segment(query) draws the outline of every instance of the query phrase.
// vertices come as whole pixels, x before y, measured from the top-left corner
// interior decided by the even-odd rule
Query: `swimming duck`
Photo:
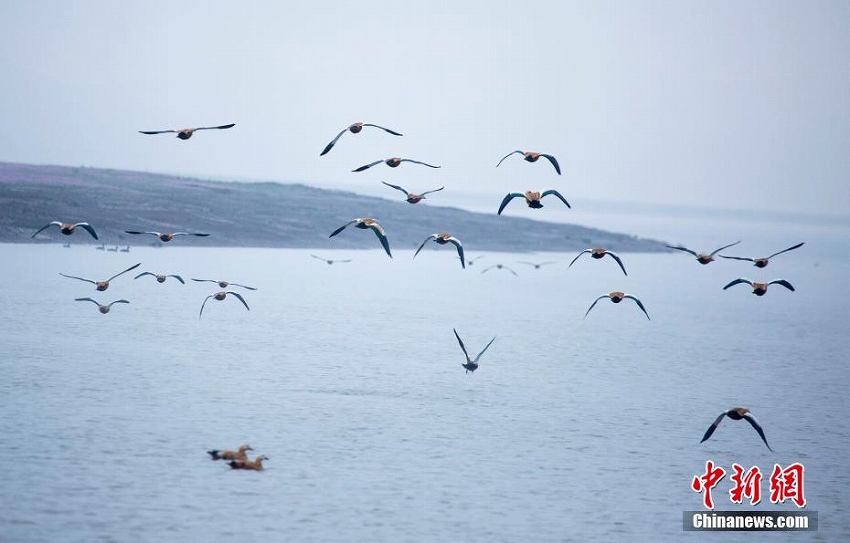
[[[701,264],[705,265],[715,260],[714,255],[723,250],[732,246],[736,245],[741,242],[739,241],[719,248],[715,250],[708,254],[698,253],[690,249],[686,248],[682,246],[672,246],[666,245],[666,247],[671,249],[683,251],[691,254],[696,257],[696,260]]]
[[[585,253],[589,253],[593,259],[600,259],[607,255],[609,255],[617,262],[624,273],[627,277],[627,273],[621,260],[619,256],[614,253],[603,248],[591,248],[583,251],[578,254],[571,262],[568,267],[571,267],[580,256]]]
[[[356,228],[363,229],[371,229],[378,238],[389,257],[392,258],[386,234],[384,230],[376,220],[372,218],[356,218],[337,229],[330,234],[329,238],[337,235],[347,227],[353,224]]]
[[[507,158],[515,154],[519,154],[523,156],[523,160],[532,163],[537,161],[540,157],[544,157],[552,164],[558,175],[561,175],[561,171],[558,163],[554,156],[548,154],[533,152],[526,152],[519,150],[515,150],[501,159],[497,165],[497,167]]]
[[[736,407],[724,412],[720,414],[707,430],[700,442],[701,443],[709,439],[722,421],[724,417],[728,417],[733,420],[738,420],[745,419],[757,432],[769,450],[772,450],[767,441],[763,430],[761,426],[751,414],[749,409],[741,407]]]
[[[387,159],[375,161],[352,170],[354,172],[361,172],[383,162],[388,166],[394,168],[399,166],[403,162],[409,162],[426,166],[432,168],[440,168],[440,166],[436,166],[423,162],[405,158],[393,157]]]
[[[514,275],[514,276],[518,276],[518,275],[515,271],[508,267],[502,264],[496,264],[488,267],[482,270],[482,274],[486,272],[491,269],[500,269],[498,270],[504,269],[508,271]]]
[[[208,300],[212,298],[219,301],[224,300],[228,294],[232,294],[235,297],[245,306],[247,310],[251,310],[250,309],[242,296],[238,293],[234,291],[222,291],[217,293],[207,296],[202,304],[199,314],[199,321],[201,317],[205,306]]]
[[[227,450],[211,450],[206,452],[211,456],[212,460],[235,460],[248,461],[246,451],[254,450],[250,445],[244,444],[239,447],[237,451]]]
[[[191,280],[197,282],[212,282],[217,284],[221,288],[227,288],[231,286],[244,288],[250,290],[257,290],[257,288],[244,285],[221,280],[217,280],[201,279],[192,278]]]
[[[87,231],[93,238],[97,240],[98,236],[94,229],[87,222],[71,223],[63,223],[59,221],[52,221],[42,227],[32,234],[31,239],[44,230],[51,226],[58,226],[62,235],[70,235],[74,233],[76,228],[79,227]]]
[[[390,187],[400,191],[406,195],[406,202],[413,204],[415,204],[426,198],[425,195],[435,192],[443,190],[445,186],[432,190],[426,191],[420,194],[410,193],[405,189],[397,185],[390,184],[385,182],[381,182]]]
[[[324,258],[311,254],[310,256],[316,259],[318,259],[325,262],[329,265],[331,265],[335,263],[346,263],[351,262],[351,259],[339,260],[328,259]]]
[[[153,235],[157,237],[160,241],[165,242],[169,242],[176,236],[187,235],[191,236],[206,237],[211,234],[205,233],[179,232],[169,233],[163,233],[152,231],[135,231],[125,230],[126,233],[135,235],[146,234]]]
[[[202,130],[219,129],[228,129],[234,127],[235,123],[230,124],[210,127],[186,128],[177,130],[171,129],[172,130],[149,131],[138,131],[143,134],[149,134],[176,133],[178,138],[182,140],[187,140],[191,138],[194,132]]]
[[[253,461],[247,460],[243,461],[239,460],[233,460],[228,463],[232,469],[237,469],[250,470],[261,471],[264,469],[262,464],[263,460],[268,460],[269,457],[262,455],[258,455]]]
[[[460,346],[466,357],[466,363],[461,365],[466,369],[466,373],[473,372],[479,367],[478,360],[495,340],[495,336],[490,341],[474,359],[471,359],[467,352],[463,342],[454,328],[452,329]]]
[[[529,208],[538,209],[544,207],[540,200],[544,197],[550,195],[554,195],[564,203],[568,208],[572,208],[566,200],[557,190],[547,190],[541,193],[540,192],[528,191],[523,194],[521,193],[510,193],[505,196],[498,210],[497,214],[500,215],[505,207],[513,198],[524,197]]]
[[[373,124],[358,122],[356,122],[341,131],[324,149],[320,154],[320,157],[328,153],[334,146],[341,136],[347,132],[350,132],[354,134],[361,132],[364,127],[375,127],[396,136],[402,136],[402,134],[387,128]]]
[[[725,290],[733,286],[741,283],[745,283],[751,286],[753,289],[752,293],[758,296],[763,296],[767,291],[769,285],[774,284],[778,284],[783,286],[791,291],[795,291],[795,289],[791,283],[783,279],[777,279],[764,283],[754,282],[744,278],[739,278],[732,281],[722,288]]]
[[[451,243],[455,245],[463,268],[465,269],[466,266],[464,257],[463,248],[460,240],[447,233],[435,233],[426,238],[418,248],[414,254],[413,258],[415,258],[424,246],[429,240],[434,242],[440,245],[444,245],[448,243]]]
[[[798,248],[805,244],[802,241],[801,243],[775,253],[774,253],[767,257],[753,258],[718,255],[722,258],[740,260],[753,262],[755,266],[759,268],[763,268],[767,266],[770,259],[778,255]]]
[[[96,281],[79,277],[67,275],[60,272],[59,274],[64,277],[69,278],[75,279],[91,283],[95,285],[97,291],[104,291],[108,289],[110,282],[117,277],[138,267],[142,264],[137,262],[137,264],[118,273],[114,275],[108,279],[103,281]]]
[[[607,298],[614,303],[619,303],[624,299],[632,299],[644,313],[649,320],[651,320],[643,304],[639,299],[632,295],[621,292],[612,292],[610,293],[601,295],[594,301],[588,309],[585,315],[585,318],[594,307],[599,300]]]
[[[107,305],[104,305],[89,297],[84,298],[76,298],[75,301],[89,301],[97,305],[100,312],[104,314],[108,313],[113,305],[117,303],[122,303],[127,304],[131,303],[127,300],[123,299],[116,300]]]
[[[172,274],[157,274],[150,272],[145,271],[141,273],[134,277],[134,279],[149,275],[154,277],[158,283],[164,283],[168,277],[172,277],[176,279],[183,284],[186,283],[180,275]]]

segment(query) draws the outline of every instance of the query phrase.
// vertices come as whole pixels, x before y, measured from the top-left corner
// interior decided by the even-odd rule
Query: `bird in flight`
[[[415,204],[426,198],[425,195],[435,192],[443,190],[445,188],[444,186],[439,188],[423,192],[424,193],[418,194],[409,192],[405,189],[397,185],[390,184],[385,182],[381,182],[390,187],[400,191],[405,194],[407,203]]]
[[[482,274],[486,272],[491,269],[500,269],[498,270],[504,269],[508,271],[514,275],[514,276],[518,276],[518,274],[513,270],[507,266],[504,265],[499,263],[499,264],[492,265],[482,270]]]
[[[648,320],[651,320],[643,304],[639,299],[632,295],[621,292],[612,292],[610,293],[601,295],[594,301],[588,309],[585,315],[585,318],[594,307],[598,301],[607,298],[614,303],[619,303],[624,299],[629,299],[633,300],[644,313]]]
[[[665,247],[689,253],[693,255],[699,263],[705,265],[715,260],[714,255],[725,249],[738,244],[741,240],[719,248],[708,254],[698,253],[697,252],[682,246],[672,246],[668,245]]]
[[[94,229],[87,222],[71,223],[63,223],[59,221],[53,221],[40,228],[34,233],[32,234],[31,239],[44,230],[51,226],[55,226],[59,227],[60,231],[63,235],[70,235],[74,233],[76,228],[79,227],[87,231],[93,238],[97,240],[98,236]]]
[[[753,258],[718,255],[722,258],[754,262],[753,265],[759,268],[763,268],[767,266],[770,259],[778,255],[798,248],[804,245],[804,241],[800,243],[788,248],[772,254],[770,256],[766,257]]]
[[[554,156],[548,154],[533,152],[525,152],[520,150],[516,150],[503,157],[496,166],[497,167],[507,158],[515,154],[519,154],[523,156],[523,160],[532,163],[537,161],[541,157],[545,158],[552,164],[558,175],[561,175],[561,171],[558,163]]]
[[[157,274],[150,272],[146,271],[141,273],[134,277],[134,279],[149,275],[154,277],[158,283],[164,283],[168,277],[172,277],[179,281],[182,285],[186,283],[180,275],[172,274]]]
[[[373,127],[381,129],[390,134],[397,136],[402,136],[402,134],[387,128],[378,125],[360,122],[356,122],[341,131],[324,149],[319,155],[322,156],[330,152],[341,136],[347,132],[350,132],[354,134],[361,132],[364,127]]]
[[[589,253],[593,259],[600,259],[607,255],[611,256],[619,265],[622,270],[626,276],[628,275],[621,260],[619,256],[614,253],[603,248],[591,248],[583,251],[578,254],[571,262],[568,267],[571,267],[581,255],[585,253]]]
[[[152,231],[137,231],[125,230],[125,232],[129,234],[136,235],[144,234],[153,235],[163,242],[169,242],[177,236],[187,235],[190,236],[206,237],[211,234],[205,233],[179,232],[169,233],[163,233]]]
[[[105,314],[109,312],[113,304],[120,303],[129,304],[130,302],[124,299],[115,300],[107,305],[101,304],[95,300],[89,297],[84,298],[76,298],[75,301],[88,301],[93,303],[97,305],[100,313]]]
[[[520,261],[517,263],[531,266],[535,269],[540,269],[542,266],[554,264],[557,262],[553,261],[549,261],[537,263],[530,262],[524,261]]]
[[[722,421],[724,417],[728,417],[733,420],[739,420],[744,419],[755,429],[769,450],[772,450],[768,443],[764,432],[761,426],[751,414],[749,409],[741,407],[735,407],[720,414],[707,430],[700,442],[701,443],[709,439]]]
[[[767,291],[769,285],[776,284],[783,286],[791,291],[795,291],[795,289],[791,283],[783,279],[777,279],[764,283],[754,282],[744,278],[739,278],[732,281],[722,288],[725,290],[735,285],[743,283],[750,285],[753,289],[752,293],[758,296],[763,296]]]
[[[560,199],[568,208],[572,208],[566,200],[557,190],[547,190],[541,193],[540,192],[528,191],[524,193],[510,193],[505,196],[498,210],[497,214],[500,215],[509,202],[516,198],[524,197],[529,208],[538,209],[543,207],[541,200],[544,196],[553,195]]]
[[[250,290],[257,290],[257,288],[244,285],[221,280],[199,279],[193,278],[190,280],[197,282],[210,282],[215,283],[221,288],[227,288],[231,286],[244,288]]]
[[[75,279],[91,283],[95,285],[97,291],[104,291],[108,289],[111,281],[117,277],[138,267],[142,264],[137,262],[137,264],[126,269],[114,275],[108,279],[101,281],[97,281],[74,276],[67,275],[60,272],[60,275],[64,277],[69,278]]]
[[[478,361],[484,353],[495,340],[495,335],[474,359],[470,358],[463,342],[455,329],[453,327],[453,331],[462,350],[466,358],[466,362],[461,366],[466,369],[466,373],[473,372],[479,367]]]
[[[414,259],[429,240],[441,245],[452,243],[456,248],[463,268],[466,268],[462,244],[460,240],[447,233],[435,233],[425,239],[415,252],[413,257]]]
[[[143,134],[149,134],[176,133],[178,138],[182,140],[187,140],[191,138],[194,132],[202,130],[223,129],[228,129],[233,127],[236,123],[231,123],[231,124],[207,127],[187,128],[176,130],[175,129],[155,131],[138,131]]]
[[[369,164],[363,165],[351,171],[356,172],[361,172],[383,162],[388,166],[394,168],[399,166],[403,162],[409,162],[426,166],[432,168],[440,168],[440,167],[423,162],[405,158],[393,157],[387,159],[375,161]]]
[[[386,234],[384,230],[376,220],[372,218],[355,218],[331,233],[329,237],[333,237],[340,233],[348,226],[353,225],[357,228],[362,229],[370,229],[375,233],[389,257],[392,258]]]
[[[328,259],[315,255],[311,254],[310,256],[314,258],[322,261],[325,262],[329,265],[331,265],[335,263],[346,263],[351,262],[351,259],[340,260]]]
[[[225,299],[228,294],[232,295],[238,299],[249,311],[250,309],[242,296],[238,293],[234,291],[222,291],[217,293],[207,296],[202,304],[199,314],[199,321],[201,317],[205,306],[205,305],[210,298],[220,301]]]

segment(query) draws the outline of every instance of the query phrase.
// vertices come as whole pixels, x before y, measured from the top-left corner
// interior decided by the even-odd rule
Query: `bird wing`
[[[709,439],[723,419],[726,415],[726,412],[722,412],[710,426],[706,431],[703,437],[700,442],[701,443]]]
[[[125,233],[136,235],[143,234],[148,234],[153,235],[158,237],[161,235],[160,232],[146,231],[135,231],[125,230]]]
[[[433,234],[429,236],[428,236],[421,244],[415,252],[413,257],[414,259],[429,240],[432,240],[437,238],[437,234]]]
[[[471,360],[467,352],[464,344],[457,332],[453,327],[453,331],[461,348],[468,360]]]
[[[157,275],[151,272],[145,271],[146,272],[142,272],[135,276],[134,279],[137,279],[143,276],[150,275],[155,277]]]
[[[333,231],[330,235],[329,238],[333,237],[340,233],[342,231],[348,226],[357,222],[357,221],[358,220],[354,219]]]
[[[477,364],[480,358],[489,347],[495,340],[497,338],[493,337],[490,341],[482,350],[476,357],[473,361],[473,362]]]
[[[621,260],[619,256],[612,252],[606,250],[606,254],[610,255],[619,265],[626,276],[628,275]]]
[[[234,291],[226,291],[228,295],[229,294],[232,295],[238,299],[246,308],[247,310],[251,310],[250,309],[248,305],[242,296],[238,292]]]
[[[752,286],[753,282],[748,279],[744,278],[738,278],[734,280],[733,280],[723,287],[723,291],[733,286],[741,283],[745,283],[751,286]]]
[[[59,274],[64,277],[69,278],[75,279],[87,282],[94,284],[96,284],[96,281],[75,276],[72,276],[64,274],[60,272]]]
[[[249,290],[256,291],[257,289],[258,288],[248,286],[241,284],[233,283],[229,283],[230,285],[235,286],[241,287]]]
[[[329,143],[328,143],[324,149],[320,154],[320,156],[322,156],[326,154],[331,150],[342,135],[350,129],[346,128],[345,128]]]
[[[389,257],[392,258],[392,255],[389,246],[387,237],[382,227],[376,222],[369,226],[375,233]]]
[[[508,267],[503,265],[502,268],[505,269],[511,273],[515,276],[519,276],[518,275],[515,271]]]
[[[162,130],[160,131],[139,131],[140,133],[145,134],[154,134],[171,133],[175,133],[178,131],[176,130]]]
[[[520,193],[510,193],[506,195],[501,203],[497,214],[500,215],[503,210],[510,201],[514,198],[520,197],[524,197],[524,195]]]
[[[552,164],[556,171],[558,175],[561,175],[561,171],[558,163],[554,156],[546,154],[541,153],[540,156],[545,157]]]
[[[209,299],[213,297],[215,295],[210,295],[208,296],[207,296],[202,304],[199,314],[199,319],[200,321],[205,305]]]
[[[548,195],[554,195],[558,198],[569,208],[571,208],[570,204],[567,201],[557,190],[551,189],[552,190],[547,190],[542,193],[541,198],[542,198]]]
[[[324,262],[327,262],[328,259],[320,257],[316,255],[312,254],[310,254],[310,256],[316,259],[318,259]]]
[[[381,160],[378,160],[369,164],[363,165],[351,171],[354,172],[360,172],[372,167],[385,161]]]
[[[76,298],[75,301],[89,301],[99,306],[101,305],[98,302],[92,298],[88,297],[84,298]]]
[[[427,166],[431,168],[439,168],[442,166],[437,166],[429,164],[424,162],[405,158],[400,160],[400,162],[409,162],[413,163]]]
[[[39,233],[51,226],[56,225],[61,227],[61,222],[57,221],[53,221],[49,223],[40,228],[33,234],[32,234],[31,238],[33,238]]]
[[[570,267],[575,263],[573,262],[577,261],[580,256],[585,253],[590,253],[592,252],[591,249],[586,249],[577,254],[577,255],[570,263],[568,267]]]
[[[608,294],[604,294],[604,295],[599,296],[591,305],[586,312],[585,317],[584,315],[584,319],[600,300],[605,298],[609,298]]]
[[[426,191],[420,194],[420,196],[424,196],[428,194],[440,191],[444,189],[445,187],[443,186],[439,188]]]
[[[199,130],[218,129],[227,129],[231,128],[236,125],[234,124],[236,123],[230,123],[232,124],[220,125],[221,126],[203,127],[196,128],[193,130],[197,131]]]
[[[491,269],[497,266],[494,265],[492,265],[482,270],[482,274]]]
[[[648,320],[651,320],[644,306],[641,301],[637,298],[631,295],[628,294],[623,297],[635,301],[638,306],[644,313],[647,316]]]
[[[778,252],[773,254],[766,258],[770,259],[780,254],[796,249],[804,245],[804,242],[802,242],[798,244]]]
[[[185,284],[185,282],[183,278],[179,275],[173,274],[169,274],[168,277],[172,277],[178,280],[181,284]]]
[[[747,413],[742,417],[749,422],[758,433],[765,444],[768,448],[768,449],[772,451],[772,449],[768,443],[764,432],[761,426],[757,421],[751,414]]]
[[[86,230],[93,238],[97,240],[98,236],[94,229],[87,223],[85,222],[80,222],[82,223],[77,223],[76,222],[75,227],[80,227]]]
[[[405,189],[397,185],[390,184],[385,182],[381,182],[384,184],[392,188],[402,192],[406,196],[408,195],[408,191]]]
[[[775,279],[771,281],[767,284],[779,284],[792,291],[795,291],[795,289],[791,283],[786,280],[782,279]]]
[[[118,273],[106,280],[106,282],[110,282],[111,281],[117,277],[138,267],[142,264],[141,263],[137,263],[137,264]]]
[[[666,245],[666,247],[671,249],[683,251],[691,254],[696,257],[697,253],[694,251],[690,249],[686,248],[682,246],[672,246]]]
[[[465,261],[463,248],[460,240],[452,236],[450,236],[447,241],[455,245],[457,249],[458,253],[460,259],[462,264],[462,268],[465,269],[466,265],[466,261]]]
[[[214,280],[205,279],[201,279],[191,278],[192,281],[199,282],[209,282],[218,283],[218,281]]]
[[[131,303],[128,300],[124,299],[120,299],[114,301],[109,304],[109,307],[117,303],[123,303],[127,304]]]
[[[378,125],[367,123],[363,123],[364,128],[365,126],[375,127],[383,130],[393,135],[399,136],[403,136],[403,134],[397,132],[387,128]]]
[[[754,262],[755,260],[754,258],[742,257],[728,256],[722,255],[718,255],[719,257],[727,259],[733,259],[737,260]]]
[[[727,248],[731,247],[740,243],[740,239],[739,241],[733,243],[719,248],[714,251],[710,253],[710,256],[713,256],[719,252]]]
[[[496,167],[498,167],[505,159],[514,154],[524,154],[523,151],[520,150],[516,150],[508,154],[500,160]]]

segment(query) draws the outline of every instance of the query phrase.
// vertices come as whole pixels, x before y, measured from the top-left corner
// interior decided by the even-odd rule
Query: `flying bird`
[[[157,274],[150,272],[145,271],[141,273],[134,277],[134,279],[149,275],[154,277],[158,283],[164,283],[169,276],[174,278],[183,284],[186,283],[180,275],[172,274]]]
[[[537,161],[540,157],[544,157],[552,164],[558,175],[561,175],[561,171],[558,163],[554,156],[548,154],[533,152],[525,152],[520,150],[516,150],[503,157],[496,166],[497,167],[507,158],[515,154],[519,154],[523,156],[523,160],[532,163]]]
[[[257,290],[257,288],[244,285],[221,280],[199,279],[193,278],[190,280],[197,282],[210,282],[215,283],[221,288],[227,288],[231,286],[244,288],[250,290]]]
[[[235,469],[261,471],[264,469],[262,464],[263,460],[267,460],[270,458],[263,455],[259,455],[253,461],[245,460],[233,460],[229,462],[230,468]]]
[[[589,253],[593,259],[600,259],[607,255],[611,256],[619,265],[623,272],[626,276],[628,275],[621,260],[619,256],[614,253],[603,248],[591,248],[583,251],[578,254],[571,262],[568,267],[571,267],[581,255],[585,253]]]
[[[736,245],[741,242],[739,241],[719,248],[715,250],[708,254],[698,253],[690,249],[686,248],[682,246],[671,246],[667,245],[666,247],[672,249],[686,252],[691,254],[696,257],[696,260],[701,264],[705,265],[715,260],[714,255],[723,250],[732,246]]]
[[[136,235],[144,234],[153,235],[163,242],[169,242],[176,236],[187,235],[191,236],[206,237],[211,234],[205,233],[179,232],[169,233],[163,233],[152,231],[137,231],[125,230],[126,233]]]
[[[532,266],[536,269],[540,269],[542,266],[554,264],[557,262],[553,261],[549,261],[538,263],[529,262],[525,261],[520,261],[517,263]]]
[[[199,321],[201,317],[205,306],[205,305],[210,298],[220,301],[225,299],[228,294],[230,294],[237,298],[249,311],[250,309],[242,296],[238,293],[234,291],[222,291],[217,293],[207,296],[202,304],[199,314]]]
[[[346,263],[351,262],[351,259],[339,260],[328,259],[320,257],[316,255],[311,254],[310,256],[314,258],[325,262],[329,265],[331,265],[335,263]]]
[[[394,168],[399,166],[403,162],[409,162],[426,166],[432,168],[440,168],[440,166],[436,166],[423,162],[406,158],[392,157],[393,158],[375,161],[352,170],[354,172],[361,172],[383,162],[388,166]]]
[[[426,238],[415,252],[413,257],[414,259],[429,240],[441,245],[445,245],[451,243],[456,247],[462,266],[465,270],[466,265],[465,262],[463,249],[461,241],[447,233],[435,233]]]
[[[786,280],[782,279],[775,279],[769,282],[764,283],[754,282],[744,278],[739,278],[732,281],[722,288],[725,290],[737,284],[745,283],[751,286],[753,290],[752,293],[758,296],[763,296],[767,291],[769,285],[774,284],[778,284],[783,286],[791,291],[795,291],[793,285]]]
[[[329,238],[335,236],[344,230],[348,226],[353,225],[357,228],[362,229],[370,229],[375,233],[389,257],[392,258],[386,234],[384,230],[376,220],[372,218],[356,218],[337,229],[330,234]]]
[[[76,228],[79,227],[87,231],[93,238],[97,240],[98,236],[94,229],[87,222],[71,223],[63,223],[59,221],[53,221],[40,228],[34,233],[32,234],[31,239],[44,230],[51,226],[58,226],[62,235],[69,235],[73,234]]]
[[[186,128],[177,130],[171,129],[172,130],[149,131],[139,131],[141,134],[147,134],[177,133],[177,138],[183,140],[189,140],[195,132],[200,130],[223,129],[228,129],[234,127],[235,123],[230,124],[210,127]]]
[[[724,412],[720,414],[707,430],[700,442],[701,443],[709,439],[713,434],[718,426],[726,416],[733,420],[738,420],[745,419],[757,432],[769,450],[772,450],[768,443],[762,427],[750,413],[749,409],[741,407],[736,407]]]
[[[227,450],[211,450],[206,452],[211,456],[212,460],[235,460],[248,461],[246,451],[254,450],[250,445],[244,444],[239,447],[237,451]]]
[[[101,281],[96,281],[80,277],[72,276],[61,273],[59,274],[64,277],[75,279],[91,283],[95,285],[97,291],[104,291],[108,289],[110,282],[117,277],[138,267],[142,264],[137,262],[137,264],[118,273],[114,275],[108,279]]]
[[[767,257],[753,258],[718,255],[722,258],[740,260],[753,262],[755,266],[759,268],[763,268],[767,266],[770,259],[778,255],[798,248],[805,244],[802,241],[801,243],[775,253],[774,253]]]
[[[482,274],[486,272],[491,269],[504,269],[508,271],[514,275],[514,276],[518,276],[518,275],[515,271],[508,267],[502,264],[496,264],[488,267],[482,270]]]
[[[123,303],[127,304],[131,303],[127,300],[123,299],[116,300],[106,305],[101,304],[92,298],[87,297],[85,298],[76,298],[75,301],[89,301],[97,305],[100,312],[104,314],[108,313],[113,305],[117,303]]]
[[[479,259],[484,257],[486,255],[479,255],[471,259],[467,260],[466,264],[469,266],[473,265],[475,261],[476,261]]]
[[[478,360],[495,340],[495,335],[490,341],[474,359],[470,358],[463,342],[454,328],[453,329],[454,333],[461,348],[466,358],[466,363],[461,365],[466,369],[466,373],[473,372],[479,367]]]
[[[547,190],[541,193],[540,192],[528,191],[523,194],[521,193],[510,193],[506,195],[501,203],[497,214],[500,215],[508,203],[515,198],[524,197],[529,208],[538,209],[544,207],[540,200],[544,197],[550,195],[554,195],[564,203],[568,208],[572,208],[567,201],[557,190]]]
[[[390,187],[400,191],[406,195],[406,202],[413,204],[415,204],[426,198],[427,194],[443,190],[444,186],[439,188],[423,192],[424,193],[418,194],[412,193],[401,187],[397,185],[390,184],[385,182],[381,182]]]
[[[356,122],[341,131],[324,149],[320,154],[320,157],[328,153],[334,146],[341,136],[347,132],[350,132],[354,134],[361,132],[364,127],[375,127],[396,136],[402,136],[402,134],[387,128],[373,124],[358,122]]]
[[[644,313],[648,320],[651,320],[643,304],[639,299],[632,295],[621,292],[612,292],[610,293],[601,295],[594,301],[588,309],[584,317],[586,317],[596,304],[600,300],[607,298],[614,303],[619,303],[624,299],[629,299],[633,300]]]

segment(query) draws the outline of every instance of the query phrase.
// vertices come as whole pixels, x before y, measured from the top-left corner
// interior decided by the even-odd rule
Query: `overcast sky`
[[[2,71],[0,151],[1,161],[95,166],[194,175],[216,179],[268,179],[386,194],[380,180],[420,191],[446,184],[442,202],[451,202],[449,189],[499,201],[506,191],[557,188],[573,203],[589,200],[848,213],[850,205],[850,1],[776,1],[440,2],[317,2],[109,1],[73,2],[26,1],[0,3],[0,59]],[[344,135],[330,155],[319,157],[319,152],[342,128],[357,120],[383,125],[403,133],[401,139],[375,130]],[[170,135],[146,136],[136,131],[234,123],[233,130],[202,132],[185,142]],[[529,164],[514,156],[495,169],[498,160],[515,149],[552,153],[561,162],[561,178],[544,162]],[[382,165],[361,173],[350,173],[358,165],[393,156],[409,157],[443,166],[439,171],[405,163],[394,171]]]

